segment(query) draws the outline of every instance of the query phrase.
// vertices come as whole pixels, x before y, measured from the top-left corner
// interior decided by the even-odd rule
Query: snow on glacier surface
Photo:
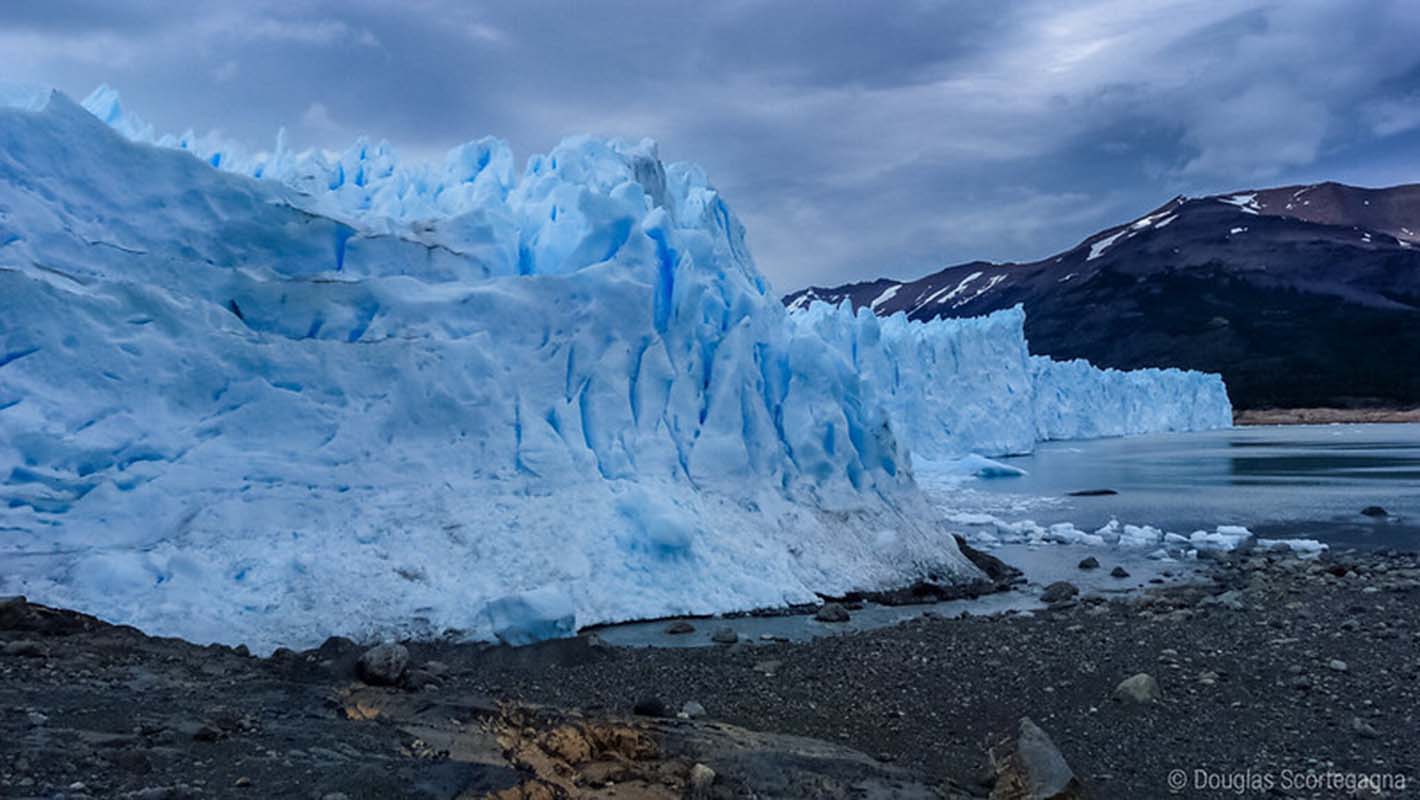
[[[265,647],[315,644],[326,635],[463,635],[521,642],[612,620],[765,607],[924,578],[968,581],[976,576],[914,484],[909,448],[934,457],[1019,452],[1040,436],[1042,407],[1055,435],[1107,435],[1137,424],[1184,428],[1195,423],[1169,404],[1126,425],[1092,417],[1124,408],[1110,392],[1150,390],[1124,381],[1099,389],[1055,384],[1097,375],[1035,366],[1011,314],[923,330],[885,320],[876,340],[865,319],[790,318],[754,265],[740,224],[697,166],[660,163],[654,145],[574,138],[516,170],[508,147],[490,138],[455,148],[441,164],[404,165],[387,145],[361,142],[343,153],[248,152],[206,136],[159,137],[102,88],[82,108],[58,93],[5,89],[0,95],[0,552],[0,593],[21,593],[162,633]]]
[[[469,165],[463,186],[445,185],[428,219],[320,213],[328,203],[300,181],[262,180],[211,168],[219,160],[126,140],[62,94],[0,108],[0,561],[0,593],[21,593],[167,634],[268,647],[317,644],[325,635],[435,634],[448,629],[518,642],[602,621],[769,606],[927,577],[963,581],[977,575],[925,508],[884,410],[849,362],[821,340],[795,331],[746,252],[742,227],[695,166],[660,164],[653,146],[573,138],[513,176],[499,147],[458,148],[448,162]],[[380,174],[413,176],[387,161]]]

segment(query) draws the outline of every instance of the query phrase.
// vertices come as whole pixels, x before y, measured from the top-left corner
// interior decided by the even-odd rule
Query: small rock
[[[710,796],[711,788],[717,777],[715,771],[702,763],[695,763],[689,773],[687,784],[687,793],[690,798],[706,798]]]
[[[672,635],[683,635],[695,632],[695,627],[690,623],[682,620],[671,623],[666,627],[664,633]]]
[[[409,690],[418,691],[439,686],[440,682],[438,676],[425,669],[411,669],[406,672],[404,678],[404,684]]]
[[[778,660],[768,660],[755,663],[753,668],[755,672],[759,672],[768,675],[774,675],[782,665],[782,662]]]
[[[1128,678],[1121,682],[1115,689],[1112,696],[1114,700],[1140,704],[1150,704],[1161,700],[1161,692],[1157,681],[1150,675],[1146,673],[1139,673]]]
[[[1362,509],[1360,513],[1366,516],[1375,518],[1386,517],[1390,515],[1385,508],[1375,505],[1371,505]]]
[[[252,783],[250,778],[246,776],[241,776],[236,779],[233,785],[236,787],[241,788],[250,787]]]
[[[116,754],[113,758],[114,763],[129,772],[140,775],[147,774],[153,770],[153,762],[146,751],[134,749],[132,750],[124,750]]]
[[[1121,579],[1130,577],[1130,573],[1121,566],[1116,566],[1111,570],[1110,575],[1115,578]]]
[[[1328,662],[1328,668],[1337,672],[1347,672],[1349,668],[1348,664],[1344,661],[1337,659],[1333,659]]]
[[[397,643],[385,643],[372,648],[361,655],[357,665],[359,675],[367,683],[374,685],[396,685],[407,670],[409,663],[409,652],[404,646]]]
[[[1047,734],[1028,718],[1022,718],[1019,725],[1019,733],[1015,740],[1000,743],[991,749],[989,755],[995,776],[994,787],[990,795],[991,800],[1079,800],[1084,797],[1084,788],[1067,763],[1064,757]]]
[[[691,700],[683,704],[681,712],[686,718],[693,719],[704,717],[707,712],[704,706],[697,701]]]
[[[1206,597],[1199,601],[1198,605],[1202,607],[1221,607],[1240,611],[1246,608],[1242,600],[1242,593],[1237,590],[1229,590],[1218,595]]]
[[[712,642],[723,644],[735,644],[738,640],[738,634],[733,628],[724,627],[714,631],[711,637]]]
[[[1048,604],[1061,602],[1072,599],[1079,593],[1079,589],[1073,584],[1067,581],[1057,581],[1047,586],[1042,594],[1040,599]]]
[[[652,696],[642,698],[635,703],[632,709],[633,714],[638,716],[655,717],[668,717],[667,708],[663,700],[658,697]]]
[[[1370,739],[1375,739],[1380,737],[1380,733],[1371,725],[1363,719],[1359,717],[1353,717],[1351,724],[1351,729],[1358,737]]]
[[[1097,558],[1093,556],[1089,556],[1082,560],[1078,564],[1078,568],[1082,570],[1092,570],[1100,567],[1100,563]]]
[[[43,713],[31,711],[26,716],[28,722],[31,727],[39,727],[44,725],[48,722],[49,717]]]
[[[1066,496],[1077,497],[1087,497],[1114,496],[1118,494],[1117,490],[1106,489],[1093,489],[1068,492]]]
[[[214,725],[209,723],[202,723],[195,731],[192,736],[193,741],[206,742],[212,742],[216,741],[222,737],[222,733],[221,729]]]
[[[841,605],[837,603],[825,603],[815,614],[814,619],[821,622],[838,623],[849,621],[850,617],[849,612]]]

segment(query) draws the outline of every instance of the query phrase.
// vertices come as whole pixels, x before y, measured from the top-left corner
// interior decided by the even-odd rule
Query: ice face
[[[1231,426],[1231,408],[1222,379],[1216,375],[1172,369],[1123,371],[1097,369],[1084,360],[1061,362],[1029,354],[1024,332],[1025,312],[1018,306],[980,318],[910,321],[901,313],[881,319],[867,310],[816,302],[790,313],[791,324],[828,342],[853,363],[888,411],[896,431],[916,459],[931,461],[955,460],[970,454],[991,456],[1029,453],[1038,441],[1106,437],[1152,432],[1206,430]]]
[[[302,171],[311,157],[280,153],[261,163],[265,176],[287,168],[289,180],[255,180],[233,168],[238,159],[131,142],[152,134],[115,111],[98,119],[59,94],[0,111],[0,528],[4,528],[2,591],[71,606],[163,634],[268,647],[317,644],[326,635],[424,634],[455,627],[479,638],[524,639],[601,621],[764,607],[932,576],[951,581],[975,576],[919,496],[886,411],[839,351],[793,327],[749,257],[741,226],[697,167],[660,164],[651,145],[570,139],[514,177],[506,150],[485,140],[452,153],[437,187],[378,146],[327,174]]]
[[[405,166],[388,146],[362,143],[337,156],[276,150],[254,155],[204,136],[160,137],[103,91],[81,108],[58,93],[5,91],[0,102],[0,531],[0,593],[21,593],[162,633],[263,647],[312,645],[329,635],[430,635],[455,628],[477,638],[523,641],[598,622],[773,606],[922,579],[965,580],[976,576],[915,486],[906,441],[923,454],[1019,452],[1041,436],[1042,387],[1075,380],[1045,405],[1054,431],[1095,436],[1124,382],[1095,391],[1096,374],[1037,370],[1026,351],[1019,312],[938,327],[826,314],[791,320],[749,258],[742,227],[698,167],[660,163],[653,144],[570,139],[516,173],[508,148],[488,138],[455,149],[441,164]],[[1171,406],[1138,417],[1140,426],[1172,424]]]

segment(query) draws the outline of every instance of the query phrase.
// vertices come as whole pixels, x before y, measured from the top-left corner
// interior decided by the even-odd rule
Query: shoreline
[[[1241,427],[1254,426],[1389,423],[1420,423],[1420,408],[1384,408],[1356,409],[1317,407],[1313,408],[1247,409],[1234,411],[1234,425]]]
[[[1216,775],[1294,771],[1404,775],[1420,781],[1420,764],[1410,744],[1419,737],[1420,558],[1412,554],[1347,552],[1309,560],[1274,554],[1237,554],[1209,563],[1200,583],[1159,587],[1122,598],[1086,594],[1036,613],[954,618],[929,613],[892,626],[795,642],[762,642],[687,649],[613,647],[591,634],[519,648],[408,641],[409,662],[390,686],[370,685],[356,665],[367,648],[337,637],[310,651],[253,658],[240,649],[155,638],[78,613],[0,599],[0,794],[24,797],[290,797],[344,800],[366,797],[727,797],[777,786],[778,796],[983,797],[990,791],[979,782],[987,739],[1010,733],[1027,716],[1047,732],[1092,798],[1167,797],[1166,777],[1173,768]],[[1140,672],[1155,677],[1163,696],[1145,705],[1111,700],[1118,683]],[[705,711],[697,720],[674,718],[690,702]],[[1182,796],[1238,796],[1235,792],[1201,791]],[[854,794],[865,780],[883,791]],[[1336,792],[1301,792],[1289,796],[1332,797]]]

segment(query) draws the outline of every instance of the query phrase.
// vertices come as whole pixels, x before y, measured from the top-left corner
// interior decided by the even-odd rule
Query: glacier
[[[970,455],[997,456],[1030,453],[1037,442],[1175,431],[1184,432],[1230,427],[1233,415],[1224,384],[1219,375],[1173,369],[1114,370],[1096,368],[1084,360],[1060,361],[1030,354],[1024,331],[1025,311],[1019,306],[978,318],[911,321],[901,311],[883,319],[862,307],[855,313],[847,300],[839,306],[817,300],[790,311],[791,324],[828,342],[844,356],[875,389],[916,462],[944,462]]]
[[[1017,452],[1038,438],[1188,428],[1206,419],[1157,374],[1103,379],[1087,365],[1037,365],[1010,314],[924,330],[814,309],[805,319],[785,311],[749,256],[743,227],[698,166],[661,163],[654,143],[571,138],[517,171],[507,145],[487,138],[454,149],[442,163],[405,165],[388,145],[360,142],[343,153],[244,150],[211,137],[157,135],[103,87],[81,105],[58,92],[4,86],[0,91],[0,570],[0,592],[80,609],[157,634],[269,648],[314,645],[327,636],[456,636],[518,643],[609,621],[776,606],[921,580],[956,584],[980,579],[913,479],[914,458]],[[1227,407],[1205,378],[1184,377],[1197,399]]]

